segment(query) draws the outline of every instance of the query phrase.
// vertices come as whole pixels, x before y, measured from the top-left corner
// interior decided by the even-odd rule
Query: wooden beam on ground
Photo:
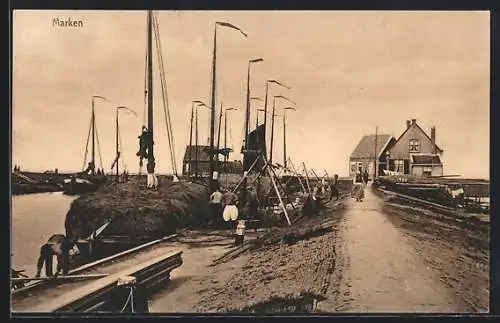
[[[52,277],[41,277],[11,278],[12,283],[13,282],[32,281],[43,281],[52,280],[50,281],[59,280],[65,280],[69,281],[83,279],[89,279],[102,278],[107,276],[107,274],[89,274],[87,275],[71,275]]]

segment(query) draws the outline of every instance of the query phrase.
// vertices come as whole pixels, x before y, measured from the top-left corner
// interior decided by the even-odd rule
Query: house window
[[[430,175],[428,176],[432,175],[432,167],[423,167],[423,174],[426,175]]]
[[[403,173],[404,171],[404,160],[395,160],[394,163],[395,167],[395,171],[398,172],[399,172]]]
[[[420,143],[418,139],[410,139],[409,142],[409,151],[412,152],[420,152]]]

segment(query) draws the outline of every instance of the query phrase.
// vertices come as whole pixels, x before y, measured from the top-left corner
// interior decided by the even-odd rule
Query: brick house
[[[388,149],[385,157],[389,164],[388,170],[398,172],[404,174],[409,174],[417,176],[443,176],[443,164],[441,160],[443,150],[436,145],[436,132],[435,127],[431,127],[430,132],[430,136],[417,124],[416,119],[407,120],[405,130],[395,142]]]

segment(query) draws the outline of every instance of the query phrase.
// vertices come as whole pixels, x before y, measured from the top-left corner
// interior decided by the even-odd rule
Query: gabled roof
[[[189,162],[190,156],[190,150],[191,152],[191,160],[194,161],[197,159],[199,161],[210,161],[210,154],[208,153],[210,149],[210,146],[202,145],[195,146],[195,145],[191,146],[187,145],[186,148],[183,160],[185,162]],[[196,151],[198,151],[197,156],[196,155]]]
[[[412,154],[411,156],[413,165],[414,164],[425,165],[435,164],[433,165],[440,164],[441,164],[441,161],[439,155],[435,154]]]
[[[431,139],[429,135],[415,122],[415,123],[410,124],[410,126],[406,128],[404,132],[397,138],[396,142],[398,142],[404,135],[409,129],[412,126],[416,126],[431,142]],[[436,143],[436,149],[439,153],[443,153],[443,149],[441,149]]]
[[[361,140],[356,147],[352,153],[350,157],[353,158],[374,158],[375,148],[375,139],[376,141],[376,148],[377,150],[376,155],[379,156],[383,150],[387,145],[387,143],[391,140],[392,136],[387,134],[380,134],[376,135],[367,135],[363,136]]]

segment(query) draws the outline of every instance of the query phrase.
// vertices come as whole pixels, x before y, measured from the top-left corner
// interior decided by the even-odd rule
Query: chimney
[[[408,129],[410,126],[410,120],[407,120],[406,123],[406,128]]]
[[[411,123],[413,124],[416,124],[416,119],[411,119]]]
[[[437,151],[436,146],[436,131],[434,126],[432,127],[431,128],[431,135],[432,153],[435,154],[436,154]]]

